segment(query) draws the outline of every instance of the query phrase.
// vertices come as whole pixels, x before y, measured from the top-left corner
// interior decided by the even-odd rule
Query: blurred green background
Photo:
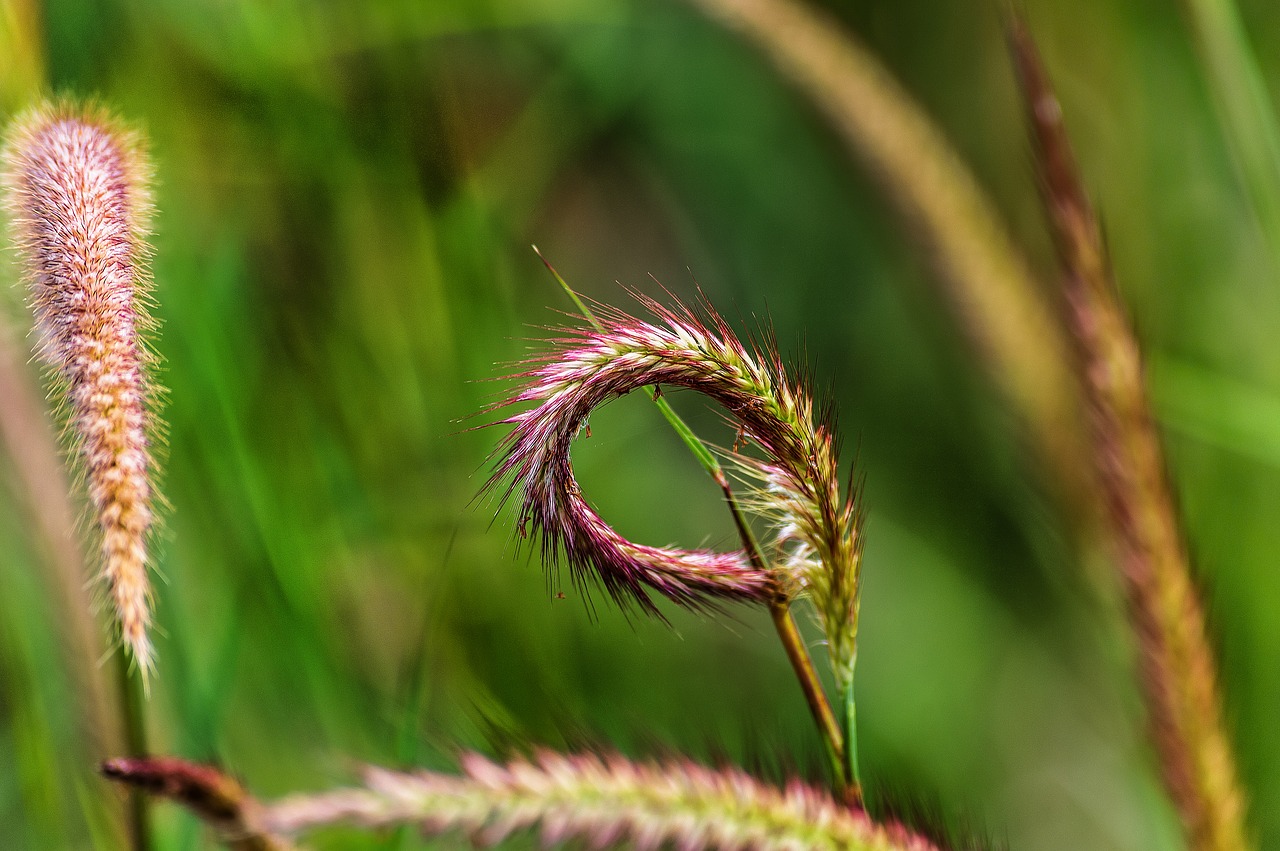
[[[632,310],[625,288],[692,297],[696,285],[744,331],[767,315],[786,355],[835,395],[850,463],[858,455],[869,509],[858,684],[862,771],[874,798],[916,801],[1017,849],[1178,849],[1180,841],[1147,745],[1122,612],[1097,547],[1080,547],[1004,401],[977,365],[920,252],[882,193],[813,110],[752,48],[674,0],[384,0],[364,3],[238,0],[5,0],[1,60],[6,114],[27,105],[41,88],[99,96],[149,133],[157,178],[154,269],[169,439],[161,486],[171,505],[159,546],[158,674],[148,706],[154,750],[220,763],[265,797],[352,781],[361,762],[448,768],[458,747],[610,745],[637,756],[675,752],[754,765],[772,776],[819,765],[819,740],[765,615],[737,608],[725,619],[670,612],[673,628],[625,616],[554,582],[515,544],[511,515],[475,498],[499,433],[472,416],[503,392],[506,364],[533,349],[570,306],[528,246],[535,242],[583,294]],[[1280,572],[1280,275],[1253,204],[1250,171],[1237,168],[1186,9],[1173,3],[1027,0],[1025,8],[1055,78],[1150,367],[1151,385],[1221,656],[1228,709],[1261,847],[1280,847]],[[116,793],[95,777],[80,719],[91,712],[60,648],[64,629],[27,496],[6,455],[0,467],[0,847],[110,848]],[[959,0],[829,1],[824,5],[881,57],[944,129],[988,189],[1044,279],[1054,275],[996,4]],[[629,397],[598,413],[574,457],[585,491],[621,532],[645,543],[733,546],[732,527],[712,485],[647,401]],[[1239,8],[1269,90],[1280,91],[1280,6],[1249,0]],[[212,848],[207,831],[172,806],[160,805],[156,821],[164,849]],[[317,847],[420,848],[413,834],[368,837],[316,836]],[[707,438],[730,443],[717,413],[678,393],[670,397]]]

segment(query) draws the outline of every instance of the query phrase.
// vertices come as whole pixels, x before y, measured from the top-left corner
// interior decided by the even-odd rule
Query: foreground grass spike
[[[687,851],[710,849],[885,851],[938,851],[934,844],[897,823],[877,825],[862,811],[837,804],[824,793],[795,781],[782,790],[767,786],[736,768],[709,769],[685,761],[639,765],[618,756],[561,755],[543,751],[530,760],[500,765],[472,753],[463,758],[464,777],[424,772],[408,774],[376,769],[367,771],[366,787],[290,797],[265,806],[262,823],[274,832],[287,835],[327,825],[344,824],[378,828],[414,823],[431,835],[462,829],[483,845],[496,844],[514,831],[541,825],[542,840],[548,845],[579,839],[595,849],[623,844],[640,849],[677,848]]]
[[[10,130],[4,155],[5,198],[35,312],[41,353],[64,383],[76,442],[101,538],[102,570],[124,642],[145,677],[152,667],[147,539],[152,523],[151,456],[148,443],[150,389],[146,372],[149,356],[138,335],[151,324],[144,309],[148,284],[146,232],[150,206],[146,162],[138,140],[100,110],[67,104],[39,106],[18,119]]]
[[[114,758],[102,764],[101,769],[104,776],[152,796],[170,799],[184,806],[216,831],[228,847],[238,851],[289,851],[292,847],[290,843],[265,831],[261,825],[261,806],[237,781],[212,767],[168,757]]]
[[[812,594],[829,640],[851,659],[857,608],[857,552],[853,502],[841,499],[833,428],[827,420],[816,419],[808,393],[787,375],[775,351],[746,347],[709,306],[702,318],[680,304],[672,310],[641,297],[658,322],[646,322],[609,309],[599,313],[600,329],[575,329],[552,350],[529,363],[524,386],[505,404],[538,403],[502,421],[515,426],[499,446],[502,457],[489,487],[505,480],[521,497],[520,523],[539,537],[544,558],[550,562],[562,555],[578,580],[592,572],[615,598],[653,608],[645,589],[652,589],[676,602],[697,607],[709,597],[774,602],[805,592]],[[647,547],[624,540],[595,513],[582,497],[570,464],[570,444],[595,408],[634,389],[665,385],[697,390],[725,407],[744,440],[759,445],[765,459],[737,458],[761,483],[750,502],[775,520],[780,569],[766,570],[752,564],[744,552],[719,553]]]
[[[1101,229],[1080,180],[1057,101],[1025,24],[1015,19],[1009,33],[1029,116],[1045,201],[1064,272],[1069,321],[1075,338],[1093,427],[1094,451],[1139,649],[1147,706],[1165,783],[1195,851],[1241,851],[1250,847],[1244,822],[1244,800],[1223,719],[1214,660],[1166,470],[1162,447],[1154,426],[1144,384],[1140,349],[1117,297]]]

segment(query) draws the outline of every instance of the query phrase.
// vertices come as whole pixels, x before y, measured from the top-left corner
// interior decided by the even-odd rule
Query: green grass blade
[[[1273,105],[1268,96],[1261,71],[1233,0],[1184,0],[1194,30],[1203,64],[1212,85],[1220,121],[1231,155],[1235,161],[1276,266],[1280,270],[1280,133]]]
[[[1169,428],[1203,443],[1280,470],[1280,397],[1264,388],[1179,359],[1164,357],[1151,359],[1152,390],[1160,421]]]

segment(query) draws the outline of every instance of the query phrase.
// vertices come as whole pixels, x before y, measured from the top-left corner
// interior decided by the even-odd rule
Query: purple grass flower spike
[[[773,602],[809,592],[831,643],[841,634],[842,667],[852,659],[852,628],[856,621],[857,553],[854,504],[840,499],[833,429],[825,418],[816,423],[808,393],[787,375],[774,348],[743,345],[716,311],[704,305],[700,315],[682,305],[669,309],[645,297],[638,297],[657,322],[647,322],[607,308],[598,315],[602,329],[571,329],[552,350],[525,363],[522,388],[499,407],[534,402],[535,406],[501,421],[514,427],[499,446],[500,463],[487,488],[508,482],[506,497],[520,493],[520,525],[537,538],[546,563],[564,558],[577,582],[593,575],[619,603],[635,602],[653,612],[646,587],[682,605],[697,607],[718,599]],[[649,547],[629,542],[612,530],[583,498],[570,464],[570,445],[596,407],[636,389],[663,385],[696,390],[723,406],[740,432],[740,442],[757,444],[764,459],[735,454],[735,462],[756,484],[748,504],[770,517],[776,530],[777,568],[762,570],[752,566],[743,551],[723,553]]]

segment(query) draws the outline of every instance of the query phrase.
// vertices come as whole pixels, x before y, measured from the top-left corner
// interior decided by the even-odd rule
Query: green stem
[[[844,691],[843,710],[843,728],[845,740],[844,759],[844,768],[853,797],[860,803],[863,797],[863,793],[858,760],[858,748],[855,699],[853,679],[851,677]]]
[[[126,749],[130,757],[145,757],[148,752],[142,684],[138,675],[133,672],[127,655],[122,650],[115,653],[117,664],[117,678]],[[153,847],[149,798],[138,789],[130,791],[127,806],[127,826],[133,851],[150,851]]]

